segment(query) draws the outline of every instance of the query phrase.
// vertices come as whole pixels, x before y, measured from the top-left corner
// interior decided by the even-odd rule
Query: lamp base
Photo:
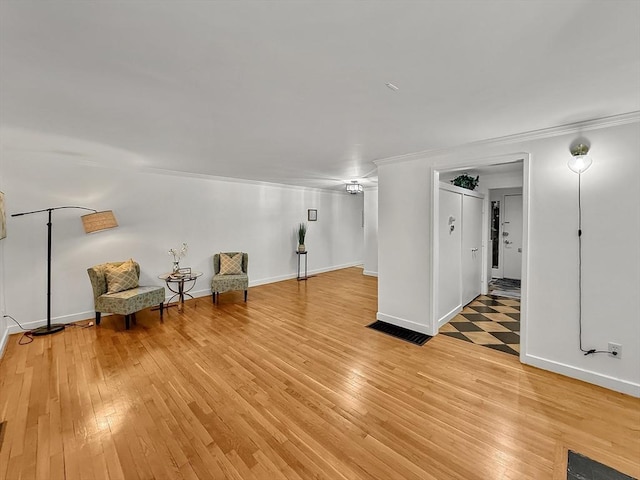
[[[59,332],[65,329],[65,324],[53,324],[49,326],[38,327],[30,332],[34,336],[40,336],[47,335]]]

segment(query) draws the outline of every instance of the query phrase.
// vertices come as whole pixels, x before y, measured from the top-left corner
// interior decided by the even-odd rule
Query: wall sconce
[[[574,172],[578,174],[584,173],[592,164],[592,158],[588,156],[589,146],[583,144],[579,144],[570,149],[572,157],[568,162],[568,167]]]
[[[346,191],[351,194],[355,194],[362,193],[363,191],[363,186],[359,184],[356,180],[354,180],[350,182],[352,183],[346,184]]]

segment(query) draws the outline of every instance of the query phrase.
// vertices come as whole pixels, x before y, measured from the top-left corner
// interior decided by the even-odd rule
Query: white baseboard
[[[640,384],[634,383],[576,367],[529,354],[522,357],[521,361],[526,364],[549,371],[580,380],[622,393],[636,397],[640,397]]]
[[[261,279],[253,280],[250,279],[249,285],[250,287],[273,283],[297,278],[297,274],[295,273],[271,277]],[[360,266],[363,262],[354,262],[352,263],[332,266],[320,269],[309,270],[307,274],[310,276],[351,267]]]
[[[8,342],[9,332],[9,327],[5,328],[1,339],[0,340],[0,360],[3,357],[7,342]]]
[[[89,311],[56,317],[51,319],[51,323],[61,323],[66,324],[84,320],[93,320],[95,317],[95,311]],[[254,280],[250,280],[249,287],[250,287],[298,278],[296,273]],[[6,328],[0,340],[0,359],[4,352],[9,336],[22,331],[18,325],[14,323]],[[309,276],[336,270],[362,265],[361,261],[351,263],[307,271]],[[20,323],[25,329],[29,330],[47,325],[47,319],[42,319],[29,322]],[[204,289],[189,292],[194,298],[207,297],[211,295],[210,286],[207,285]],[[165,302],[172,297],[168,294],[165,298]],[[105,313],[103,317],[110,315]],[[5,321],[11,321],[9,318]]]
[[[85,320],[93,320],[95,317],[95,313],[92,309],[92,311],[83,312],[55,317],[51,319],[51,324],[67,324]],[[22,327],[27,330],[30,330],[47,325],[47,319],[40,319],[35,321],[25,322],[21,322]],[[24,331],[19,326],[9,319],[13,323],[8,326],[7,331],[7,336]],[[4,342],[0,347],[0,349],[4,349]],[[3,341],[6,341],[6,337]]]
[[[363,271],[363,275],[378,277],[378,272],[371,271],[365,270]]]
[[[438,331],[440,327],[448,322],[460,312],[462,311],[462,305],[460,304],[453,309],[438,320]]]
[[[417,323],[409,320],[396,317],[379,312],[376,313],[376,319],[381,321],[405,328],[410,330],[429,335],[434,335],[430,331],[428,325]]]

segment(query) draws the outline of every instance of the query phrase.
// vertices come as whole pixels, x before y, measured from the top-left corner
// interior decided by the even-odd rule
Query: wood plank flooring
[[[276,479],[566,479],[566,450],[570,448],[632,476],[640,477],[640,400],[520,364],[517,357],[441,335],[418,347],[364,327],[376,319],[378,282],[357,267],[318,275],[305,282],[287,281],[251,288],[245,305],[241,292],[222,294],[216,307],[207,296],[188,302],[183,312],[170,308],[161,324],[157,312],[141,312],[131,330],[124,330],[122,317],[105,317],[100,327],[72,328],[19,347],[17,334],[11,337],[0,366],[0,422],[6,421],[0,460],[0,479]]]

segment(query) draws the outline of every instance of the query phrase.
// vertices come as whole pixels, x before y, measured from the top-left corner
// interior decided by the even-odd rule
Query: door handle
[[[508,241],[510,240],[506,240],[503,242],[507,245],[514,243],[510,241]]]
[[[477,252],[478,250],[478,248],[471,248],[472,253],[473,252]]]

